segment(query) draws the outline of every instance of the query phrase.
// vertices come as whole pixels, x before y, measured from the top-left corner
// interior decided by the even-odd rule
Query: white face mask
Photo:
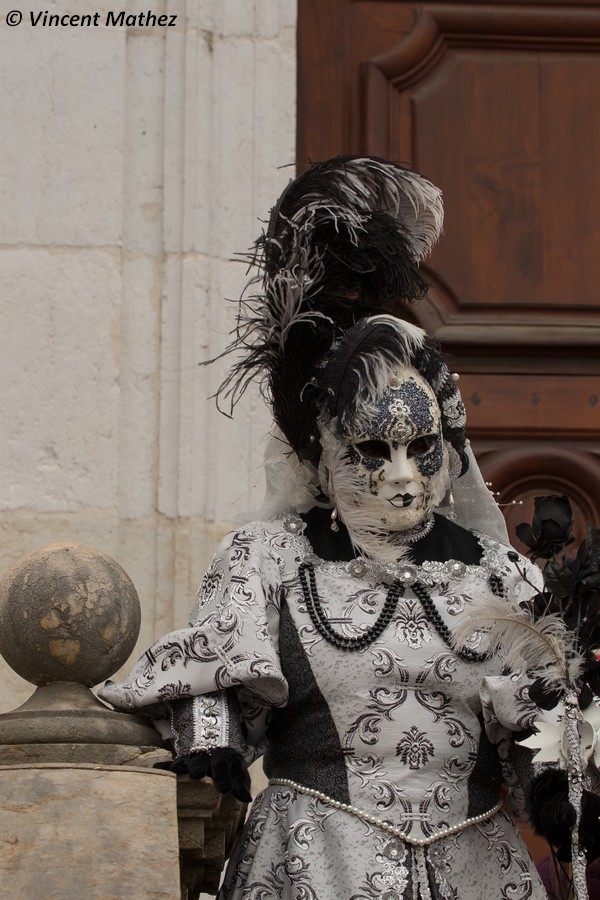
[[[333,433],[324,442],[324,461],[330,472],[330,481],[340,518],[345,522],[351,534],[372,529],[385,533],[403,532],[418,526],[427,518],[430,510],[439,505],[450,483],[448,454],[442,436],[440,411],[433,390],[417,371],[407,367],[400,367],[392,374],[385,391],[368,420],[363,422],[360,432],[337,440],[337,451],[331,454]]]

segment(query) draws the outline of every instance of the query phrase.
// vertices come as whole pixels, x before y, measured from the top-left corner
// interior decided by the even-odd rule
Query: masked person
[[[453,647],[453,631],[482,597],[526,599],[535,590],[536,570],[521,558],[528,585],[508,559],[503,519],[483,481],[466,439],[464,409],[456,383],[436,347],[421,329],[400,318],[404,307],[427,289],[418,267],[440,234],[443,210],[439,191],[420,175],[380,160],[345,157],[316,166],[287,186],[253,258],[262,271],[258,293],[242,302],[232,348],[240,354],[222,390],[235,404],[252,378],[260,381],[277,423],[266,460],[268,495],[262,517],[226,536],[202,582],[188,626],[161,638],[142,658],[125,681],[104,687],[99,695],[117,707],[156,714],[157,702],[170,719],[176,754],[175,771],[212,775],[218,787],[249,800],[247,764],[261,754],[269,784],[255,801],[231,859],[219,897],[228,900],[279,898],[311,900],[479,900],[483,897],[542,900],[547,896],[501,796],[502,784],[530,770],[530,755],[511,739],[534,721],[536,710],[519,675],[505,673],[502,653],[488,651],[485,632],[476,632],[460,651]]]

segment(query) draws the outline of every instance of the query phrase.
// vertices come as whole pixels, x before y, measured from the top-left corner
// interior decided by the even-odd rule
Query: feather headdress
[[[337,419],[339,433],[347,433],[349,429],[358,433],[364,429],[361,420],[369,420],[376,412],[375,405],[384,393],[393,369],[398,366],[411,366],[416,351],[422,348],[427,336],[422,329],[389,316],[376,316],[363,319],[353,326],[334,347],[318,373],[318,405],[322,412],[328,411],[329,417]]]
[[[401,166],[377,159],[345,156],[317,164],[289,184],[271,213],[268,228],[256,243],[249,262],[259,270],[241,298],[233,340],[224,353],[236,352],[239,357],[219,389],[217,399],[228,399],[232,410],[252,380],[257,380],[287,441],[301,459],[318,460],[315,432],[317,414],[313,394],[304,390],[317,364],[343,332],[364,316],[396,311],[425,294],[427,286],[418,267],[440,235],[444,217],[440,191],[425,178]]]

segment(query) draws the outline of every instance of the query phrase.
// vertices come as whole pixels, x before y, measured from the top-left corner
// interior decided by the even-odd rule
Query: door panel
[[[524,507],[504,507],[510,527],[525,518],[534,493],[567,493],[573,498],[580,533],[586,518],[600,523],[600,115],[600,2],[460,3],[409,3],[398,0],[299,0],[298,164],[342,153],[367,153],[400,160],[422,172],[445,191],[446,231],[425,272],[431,287],[426,298],[414,307],[414,318],[442,343],[460,375],[473,445],[486,476],[503,498],[526,500]]]

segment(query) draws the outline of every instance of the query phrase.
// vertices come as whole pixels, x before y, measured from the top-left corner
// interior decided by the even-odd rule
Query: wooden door
[[[555,2],[415,3],[396,0],[299,0],[298,41],[298,166],[340,153],[365,153],[403,161],[443,188],[446,211],[445,233],[428,266],[429,294],[414,308],[415,317],[451,354],[467,409],[470,436],[485,475],[502,501],[524,500],[524,507],[505,507],[509,528],[528,518],[533,495],[565,492],[573,502],[579,535],[587,519],[600,525],[600,20],[600,0],[581,0],[576,4]]]

